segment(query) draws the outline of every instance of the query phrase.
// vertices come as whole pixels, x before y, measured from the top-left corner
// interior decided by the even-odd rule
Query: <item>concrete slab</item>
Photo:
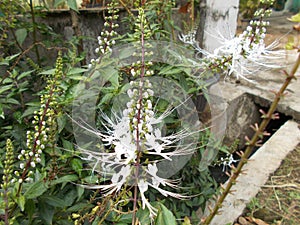
[[[216,216],[210,225],[224,225],[233,223],[236,218],[241,215],[248,202],[260,191],[260,187],[265,184],[270,174],[274,172],[280,166],[281,162],[286,156],[291,151],[300,143],[300,131],[298,127],[298,123],[293,121],[287,121],[262,147],[258,149],[256,153],[252,156],[248,163],[245,165],[244,170],[246,173],[239,176],[237,184],[232,188],[235,190],[234,194],[227,197],[223,205],[221,214]]]
[[[242,79],[240,83],[236,83],[232,80],[223,81],[221,80],[218,84],[222,91],[223,98],[231,102],[232,98],[236,98],[236,95],[241,95],[246,93],[252,95],[254,102],[260,105],[265,107],[269,106],[275,97],[273,91],[278,91],[284,81],[285,77],[283,70],[290,71],[293,64],[296,60],[297,55],[295,51],[286,51],[286,56],[281,60],[277,62],[285,66],[280,69],[269,71],[262,71],[249,78],[250,78],[252,82],[249,82]],[[287,95],[280,101],[277,109],[279,112],[289,116],[292,116],[294,120],[300,121],[300,79],[296,79],[298,80],[293,80],[286,91]],[[299,69],[295,75],[299,77],[300,73]]]

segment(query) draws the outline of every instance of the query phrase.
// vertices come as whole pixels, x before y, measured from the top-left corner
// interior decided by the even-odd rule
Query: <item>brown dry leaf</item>
[[[298,23],[298,24],[293,26],[293,29],[299,32],[300,30],[300,23]]]
[[[256,224],[257,225],[269,225],[269,224],[260,219],[252,217],[246,217],[248,220]]]
[[[244,217],[240,216],[238,219],[238,223],[241,225],[251,225],[251,223],[247,221],[248,220]]]
[[[190,8],[191,4],[190,2],[186,2],[188,3],[184,5],[179,8],[179,13],[189,13],[190,12]]]

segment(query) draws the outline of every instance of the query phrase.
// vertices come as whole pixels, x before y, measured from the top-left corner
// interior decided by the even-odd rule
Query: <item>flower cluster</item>
[[[107,146],[113,147],[113,152],[96,153],[83,149],[80,150],[86,155],[85,159],[100,163],[103,170],[97,172],[104,173],[112,173],[111,184],[107,185],[93,185],[88,188],[101,189],[105,191],[107,195],[119,190],[126,185],[137,185],[141,196],[143,207],[147,206],[152,216],[154,216],[156,211],[149,203],[144,194],[150,187],[154,188],[165,196],[171,196],[179,198],[183,198],[184,196],[164,190],[160,186],[169,186],[175,188],[176,186],[172,181],[162,178],[157,175],[158,170],[157,163],[163,160],[172,160],[172,156],[192,154],[190,146],[186,146],[173,149],[179,141],[190,135],[187,131],[182,131],[168,136],[164,136],[161,131],[159,126],[163,121],[173,110],[168,110],[158,117],[155,117],[156,114],[153,108],[151,100],[154,94],[151,83],[147,79],[144,81],[134,81],[130,83],[131,88],[127,92],[130,99],[127,104],[127,108],[123,110],[122,115],[118,117],[114,114],[116,118],[110,118],[104,114],[102,116],[103,120],[103,126],[107,129],[104,131],[98,131],[88,130],[100,137],[102,142]],[[160,159],[151,160],[154,156],[159,156]]]
[[[206,57],[202,59],[203,63],[202,67],[219,73],[220,71],[227,72],[228,75],[235,74],[237,78],[241,77],[242,78],[248,80],[247,75],[251,75],[263,68],[278,68],[281,66],[276,64],[271,60],[282,57],[282,51],[272,51],[277,45],[274,43],[268,46],[265,45],[264,40],[266,33],[266,27],[270,24],[262,19],[271,15],[272,10],[266,7],[275,1],[270,0],[260,1],[267,6],[263,9],[259,9],[254,15],[260,19],[256,20],[251,20],[249,25],[243,33],[228,40],[219,33],[219,37],[221,44],[220,48],[215,49],[213,53],[208,52],[200,48],[195,39],[192,32],[187,35],[182,35],[178,38],[183,42],[192,45],[201,55]]]
[[[15,181],[12,174],[13,170],[14,156],[14,150],[12,142],[10,139],[7,139],[6,144],[6,154],[4,162],[4,167],[2,179],[2,183],[0,185],[1,190],[0,192],[0,196],[2,200],[0,203],[0,209],[4,211],[7,216],[11,208],[11,204],[13,204],[11,196],[12,193],[11,188],[12,190],[12,185]],[[5,224],[13,224],[15,217],[9,218],[5,216],[4,217]]]
[[[12,176],[13,169],[12,166],[14,162],[14,154],[13,145],[10,139],[7,139],[6,144],[6,154],[4,163],[4,167],[2,180],[3,182],[0,186],[4,191],[5,192],[1,192],[1,194],[2,198],[4,194],[8,195],[8,189],[11,183],[14,183],[14,180]]]
[[[107,53],[112,51],[112,46],[115,45],[115,36],[116,38],[118,34],[114,29],[119,28],[119,24],[114,22],[115,21],[119,18],[118,12],[120,11],[116,8],[118,5],[118,1],[113,0],[112,2],[107,5],[108,13],[109,14],[104,17],[105,21],[104,26],[104,29],[97,38],[99,46],[95,49],[95,53],[98,55],[98,59],[91,59],[90,64],[87,66],[90,68],[100,62],[103,55]]]
[[[45,93],[40,97],[40,101],[41,105],[39,110],[34,112],[32,123],[34,126],[34,131],[27,131],[26,136],[27,134],[26,148],[21,150],[20,154],[18,155],[18,159],[21,161],[19,165],[20,171],[15,171],[15,175],[20,177],[18,182],[23,184],[24,180],[29,182],[32,180],[31,176],[34,173],[29,169],[36,167],[37,163],[42,163],[41,155],[43,151],[49,142],[52,143],[51,136],[52,131],[56,128],[55,114],[55,110],[58,105],[58,96],[61,92],[61,89],[59,85],[63,75],[62,69],[63,65],[61,53],[59,53],[56,63],[56,66],[54,74],[52,78],[47,79],[47,85],[45,88]]]
[[[180,41],[186,44],[188,44],[194,46],[196,43],[196,35],[197,27],[191,30],[186,34],[179,34],[178,38],[179,38]]]
[[[164,124],[165,119],[173,113],[176,108],[171,106],[159,114],[156,111],[153,102],[155,98],[153,87],[150,81],[150,77],[155,73],[151,70],[152,62],[146,61],[144,56],[154,54],[150,51],[147,51],[148,45],[145,44],[145,40],[151,36],[151,31],[147,27],[147,22],[143,9],[139,9],[139,15],[135,24],[136,26],[134,37],[136,40],[136,46],[139,46],[140,52],[136,52],[135,56],[140,59],[131,65],[129,74],[131,81],[127,90],[126,100],[126,104],[121,112],[113,112],[111,116],[101,112],[101,130],[96,130],[92,129],[79,123],[78,124],[87,131],[99,137],[106,149],[98,153],[93,151],[78,147],[83,154],[83,159],[95,164],[92,169],[105,176],[111,175],[110,184],[89,185],[83,187],[94,189],[100,189],[107,195],[121,191],[121,189],[131,186],[135,186],[134,198],[137,202],[139,193],[143,208],[148,207],[151,217],[155,216],[157,211],[146,198],[145,193],[150,187],[155,189],[163,195],[179,198],[185,198],[186,196],[164,190],[162,187],[168,186],[175,189],[177,181],[173,181],[166,178],[162,178],[158,174],[159,163],[166,161],[172,161],[172,156],[190,155],[195,150],[190,146],[193,144],[181,144],[184,139],[192,135],[188,130],[184,129],[178,131],[171,134],[166,134],[160,129]]]
[[[223,167],[222,171],[225,172],[227,168],[227,167],[231,167],[234,163],[238,162],[239,160],[234,159],[233,154],[227,154],[225,157],[221,157],[215,164],[215,165],[222,166],[223,166]]]

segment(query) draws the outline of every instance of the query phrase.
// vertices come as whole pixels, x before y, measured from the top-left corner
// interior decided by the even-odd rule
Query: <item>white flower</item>
[[[84,129],[94,135],[97,135],[102,142],[105,149],[100,152],[91,151],[81,148],[78,149],[84,154],[83,158],[94,164],[92,169],[104,175],[111,175],[110,184],[83,186],[92,189],[101,189],[106,195],[114,192],[120,191],[122,187],[129,187],[133,185],[137,185],[139,190],[143,208],[148,207],[152,218],[156,214],[157,210],[150,204],[144,194],[150,187],[155,189],[165,196],[171,196],[177,198],[185,198],[185,196],[165,190],[161,187],[168,186],[172,188],[177,188],[174,182],[157,176],[158,169],[156,163],[165,160],[172,161],[172,156],[187,155],[193,153],[194,149],[191,147],[193,143],[183,145],[179,142],[195,133],[183,129],[170,135],[165,135],[160,129],[160,124],[163,124],[164,119],[170,115],[177,108],[171,106],[164,112],[160,116],[156,116],[149,96],[154,94],[153,90],[147,88],[152,84],[148,81],[132,82],[132,85],[139,85],[140,89],[130,89],[126,92],[130,98],[126,105],[128,107],[120,113],[112,112],[110,117],[100,111],[102,130],[98,130],[79,124]],[[143,95],[146,91],[149,95]],[[128,112],[136,112],[136,115]],[[156,156],[154,161],[152,156]],[[144,86],[147,82],[147,87]]]

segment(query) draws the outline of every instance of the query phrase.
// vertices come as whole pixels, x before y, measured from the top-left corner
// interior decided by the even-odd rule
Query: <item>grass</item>
[[[267,224],[278,225],[300,225],[300,144],[296,149],[289,154],[282,163],[276,172],[270,176],[268,182],[263,186],[261,191],[258,194],[248,205],[246,210],[245,215],[249,217],[260,219]]]

